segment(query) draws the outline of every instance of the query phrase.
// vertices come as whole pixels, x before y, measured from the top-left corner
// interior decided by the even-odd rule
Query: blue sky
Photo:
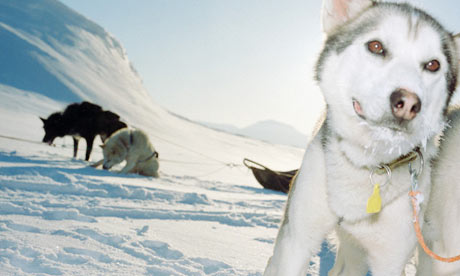
[[[320,13],[321,1],[295,0],[98,0],[60,0],[65,4],[103,27],[120,41],[125,48],[129,58],[143,79],[145,86],[156,102],[174,112],[194,120],[230,124],[243,127],[261,120],[271,119],[289,124],[306,134],[310,133],[323,108],[322,97],[313,79],[312,71],[323,41],[320,25]],[[429,11],[453,32],[460,32],[460,2],[452,0],[409,1]]]

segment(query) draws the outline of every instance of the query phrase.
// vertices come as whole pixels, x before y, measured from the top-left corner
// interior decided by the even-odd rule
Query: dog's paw
[[[104,159],[100,160],[92,164],[90,164],[90,167],[96,168],[103,164],[103,160]]]

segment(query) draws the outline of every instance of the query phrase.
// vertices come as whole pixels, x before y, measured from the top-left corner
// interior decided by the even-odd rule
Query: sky
[[[309,135],[325,107],[322,97],[313,76],[313,69],[323,43],[320,21],[321,1],[293,0],[88,0],[60,0],[65,4],[100,25],[122,43],[130,60],[142,78],[145,86],[155,101],[170,111],[196,121],[229,124],[239,127],[244,127],[261,120],[274,120],[288,124]],[[460,21],[458,17],[460,10],[460,2],[452,0],[408,1],[428,11],[453,33],[460,32]]]

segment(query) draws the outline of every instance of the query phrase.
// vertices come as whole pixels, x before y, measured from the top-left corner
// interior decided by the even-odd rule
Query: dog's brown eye
[[[435,72],[439,70],[440,68],[440,64],[438,60],[433,60],[429,61],[429,62],[425,64],[424,68],[427,70],[431,72]]]
[[[383,55],[385,54],[384,48],[381,42],[379,41],[372,41],[367,44],[368,48],[369,51],[374,54]]]

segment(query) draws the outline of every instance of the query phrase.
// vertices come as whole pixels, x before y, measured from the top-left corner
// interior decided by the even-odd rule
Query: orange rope
[[[421,193],[417,191],[410,191],[409,194],[412,203],[414,220],[414,227],[418,241],[424,250],[426,254],[427,254],[433,258],[440,261],[450,263],[455,262],[460,260],[460,255],[453,257],[449,258],[441,257],[428,248],[425,242],[422,234],[421,231],[417,214],[417,210],[416,195]]]

